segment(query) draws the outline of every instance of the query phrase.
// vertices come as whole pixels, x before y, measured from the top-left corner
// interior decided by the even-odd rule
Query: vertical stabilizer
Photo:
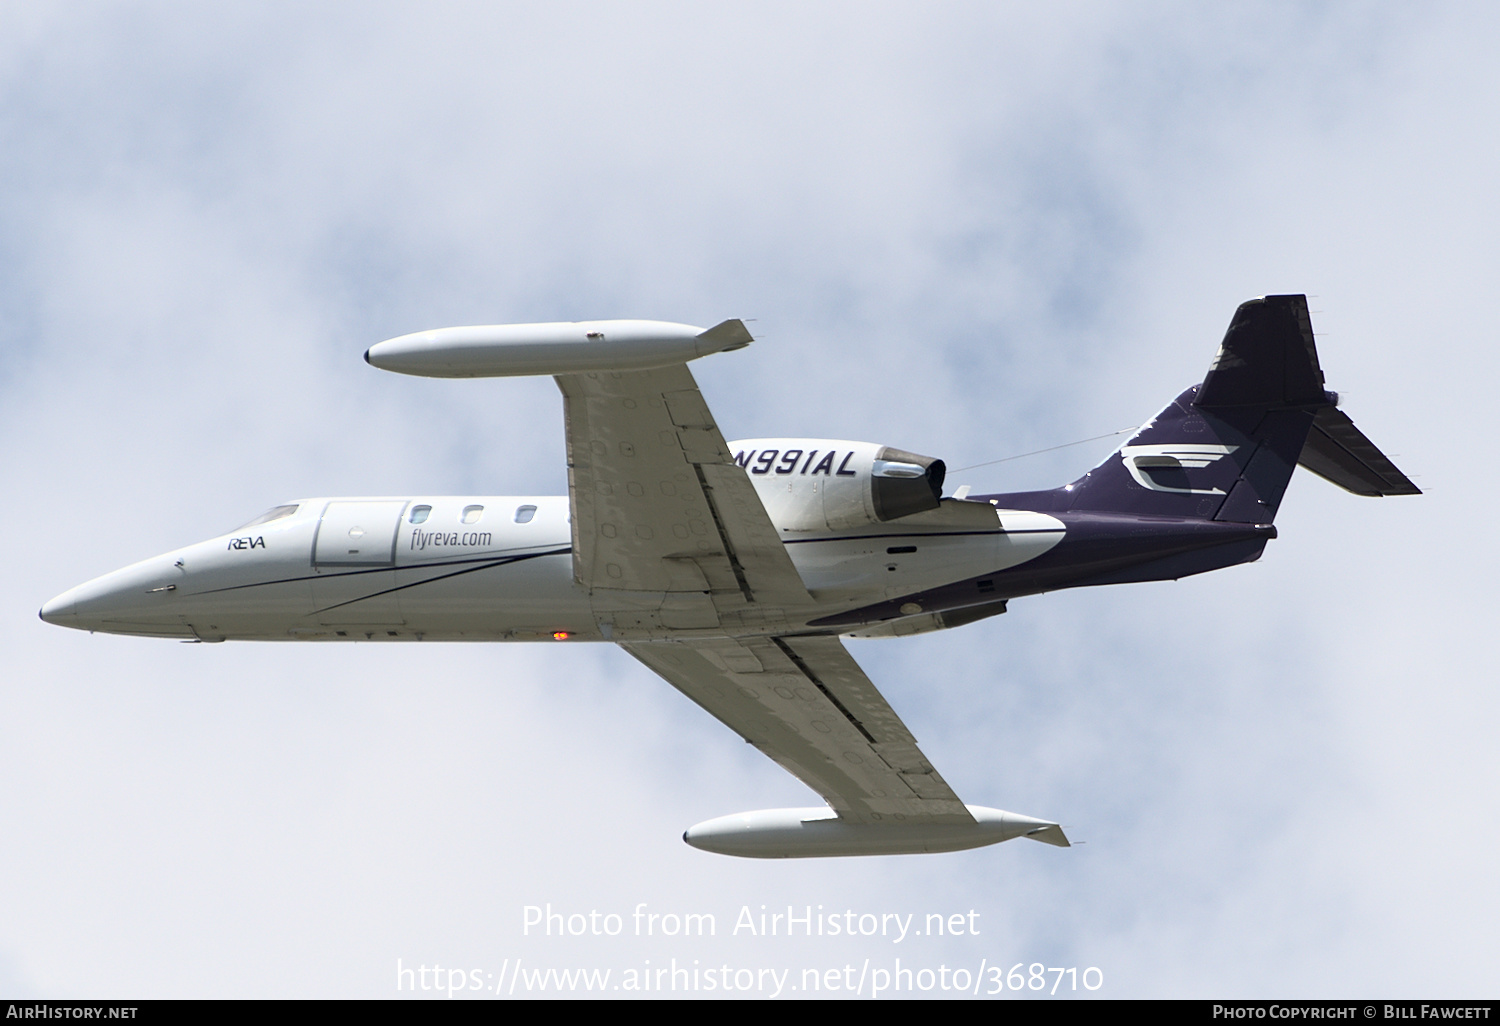
[[[1262,524],[1271,523],[1319,409],[1330,407],[1337,398],[1326,392],[1304,295],[1264,297],[1241,304],[1203,382],[1180,395],[1105,462],[1065,490],[1073,494],[1069,508]]]
[[[1295,467],[1299,465],[1356,494],[1371,496],[1420,494],[1420,490],[1338,409],[1338,394],[1326,390],[1304,295],[1278,295],[1241,303],[1203,381],[1182,393],[1111,456],[1079,480],[1057,490],[985,496],[1004,506],[1051,511],[1101,512],[1262,525],[1271,524]]]

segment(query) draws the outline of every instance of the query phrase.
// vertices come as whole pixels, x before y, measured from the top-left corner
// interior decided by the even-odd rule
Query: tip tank
[[[365,362],[384,370],[421,376],[453,378],[568,374],[604,370],[636,370],[687,362],[710,354],[744,347],[754,340],[740,320],[729,320],[707,330],[692,325],[646,320],[603,320],[571,322],[453,327],[417,332],[380,342],[365,352]]]
[[[1061,827],[1056,823],[994,809],[968,805],[972,821],[942,820],[925,822],[917,817],[890,823],[857,823],[842,819],[828,807],[765,810],[728,815],[697,824],[685,832],[682,839],[693,847],[721,854],[757,858],[787,858],[930,853],[973,849],[1022,836],[1062,847],[1071,846]]]

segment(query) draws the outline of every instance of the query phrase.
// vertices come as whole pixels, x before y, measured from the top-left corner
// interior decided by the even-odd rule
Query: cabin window
[[[466,524],[473,524],[478,522],[482,517],[484,510],[484,505],[467,505],[463,510],[461,516],[461,523]]]
[[[409,515],[409,523],[414,525],[426,522],[433,508],[429,505],[417,505],[412,508]]]
[[[236,531],[240,531],[291,516],[296,512],[299,506],[294,504],[276,506],[249,522],[236,529]]]
[[[521,505],[516,511],[514,519],[516,523],[521,524],[529,523],[533,518],[537,510],[537,505]]]

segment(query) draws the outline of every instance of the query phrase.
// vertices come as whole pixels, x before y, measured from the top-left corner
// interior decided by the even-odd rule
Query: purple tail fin
[[[1313,421],[1315,410],[1258,406],[1228,410],[1206,409],[1194,401],[1203,389],[1198,385],[1184,393],[1160,413],[1103,464],[1064,489],[1073,496],[1068,508],[1262,524],[1272,522]]]
[[[1337,394],[1326,391],[1304,295],[1286,295],[1251,300],[1239,306],[1204,382],[1182,393],[1107,460],[1075,482],[1053,492],[1006,496],[1021,507],[1126,513],[1270,525],[1298,462],[1359,494],[1413,494],[1418,491],[1350,422],[1335,410]]]

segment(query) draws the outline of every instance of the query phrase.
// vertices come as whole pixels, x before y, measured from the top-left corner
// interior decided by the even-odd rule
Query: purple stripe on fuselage
[[[1067,531],[1060,543],[1036,558],[1016,566],[815,620],[811,626],[847,626],[900,618],[902,605],[916,602],[924,613],[939,612],[1072,587],[1154,580],[1170,580],[1254,560],[1276,532],[1274,526],[1111,513],[1053,511],[1052,515],[1062,521]]]

